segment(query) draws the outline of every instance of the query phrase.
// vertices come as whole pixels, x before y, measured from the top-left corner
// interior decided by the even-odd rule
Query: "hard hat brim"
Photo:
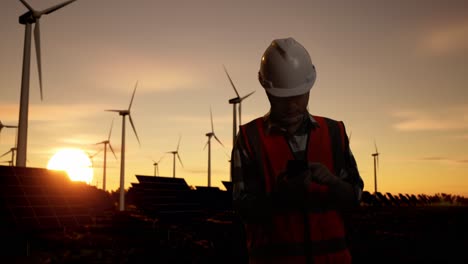
[[[311,78],[306,82],[294,88],[286,88],[288,89],[282,88],[268,87],[264,87],[267,93],[276,97],[289,97],[301,95],[306,93],[310,91],[313,86],[315,82],[315,77]]]

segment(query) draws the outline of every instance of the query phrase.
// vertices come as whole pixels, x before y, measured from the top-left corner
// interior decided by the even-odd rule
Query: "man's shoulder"
[[[258,120],[262,120],[263,122],[264,118],[265,117],[259,117],[255,118],[249,121],[248,122],[241,125],[239,126],[241,127],[245,127],[255,125]]]
[[[335,119],[329,117],[317,115],[311,114],[310,115],[314,120],[318,122],[322,121],[327,122],[333,122],[338,123],[343,121]]]

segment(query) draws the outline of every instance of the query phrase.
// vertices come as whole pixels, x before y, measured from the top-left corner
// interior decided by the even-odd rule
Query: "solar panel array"
[[[151,176],[135,175],[139,182],[140,183],[132,183],[132,188],[128,191],[129,199],[142,211],[149,216],[158,217],[175,220],[176,218],[180,219],[182,217],[199,215],[202,211],[200,203],[196,201],[193,190],[188,185],[184,179],[180,178],[176,178],[156,176]]]
[[[42,230],[61,229],[65,227],[77,227],[92,224],[93,204],[99,204],[106,201],[94,201],[100,199],[96,188],[82,183],[71,181],[65,172],[48,170],[41,168],[36,168],[5,166],[0,166],[0,230],[7,232],[12,232],[19,231],[24,232]]]

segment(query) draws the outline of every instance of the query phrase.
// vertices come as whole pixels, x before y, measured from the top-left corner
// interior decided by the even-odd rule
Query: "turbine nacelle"
[[[229,102],[231,104],[237,104],[241,102],[241,98],[239,97],[235,97],[237,98],[233,98],[229,99],[228,103]]]

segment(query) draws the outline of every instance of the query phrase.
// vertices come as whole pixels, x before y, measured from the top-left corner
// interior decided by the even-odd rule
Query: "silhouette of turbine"
[[[374,190],[376,194],[377,192],[377,171],[379,164],[379,156],[380,154],[377,149],[377,146],[374,140],[375,149],[375,153],[372,153],[372,154],[374,161]]]
[[[236,106],[238,103],[238,108],[239,112],[238,117],[239,121],[239,125],[242,125],[241,118],[242,105],[242,101],[254,93],[255,91],[251,92],[248,94],[242,97],[239,94],[230,76],[227,71],[226,67],[223,65],[224,70],[237,96],[233,98],[229,99],[228,103],[233,105],[233,132],[232,147],[233,145],[234,147],[237,134],[237,121]],[[231,179],[232,182],[232,175],[230,175]]]
[[[23,56],[21,88],[20,105],[19,117],[18,138],[17,146],[18,150],[16,161],[16,165],[22,167],[26,167],[27,145],[28,117],[30,78],[31,42],[32,32],[31,25],[35,23],[34,36],[38,69],[41,100],[43,99],[42,78],[40,39],[40,19],[42,15],[47,15],[77,0],[71,0],[40,11],[34,9],[24,0],[20,0],[26,7],[29,11],[19,17],[19,23],[25,25],[25,34]]]
[[[177,157],[182,167],[183,167],[183,164],[180,157],[178,152],[180,144],[181,136],[179,136],[179,138],[176,150],[175,151],[171,151],[167,152],[173,154],[173,178],[175,178],[176,172],[176,161],[175,159],[177,155]]]
[[[0,156],[0,158],[4,157],[5,156],[10,153],[11,153],[11,161],[9,161],[10,165],[10,166],[14,166],[13,162],[15,157],[15,152],[17,149],[16,147],[12,147],[10,150]]]
[[[158,161],[156,161],[153,159],[154,172],[154,176],[158,176],[159,174],[159,170],[158,166],[161,161],[164,157],[164,154],[163,157],[162,155]]]
[[[112,120],[112,121],[108,137],[106,140],[96,143],[96,145],[101,144],[105,145],[104,146],[104,152],[103,171],[103,184],[102,188],[105,192],[106,190],[106,179],[107,155],[107,147],[108,145],[115,158],[117,161],[117,158],[110,142],[110,138],[112,130],[114,120]]]
[[[119,210],[124,212],[125,208],[125,203],[124,199],[125,193],[125,132],[126,116],[128,115],[132,127],[138,142],[141,147],[141,144],[136,131],[132,118],[130,114],[130,111],[136,90],[138,84],[138,80],[136,83],[128,109],[122,110],[104,110],[106,111],[119,113],[122,117],[122,136],[121,153],[121,157],[120,180],[120,195]]]
[[[204,148],[206,148],[207,145],[208,147],[208,187],[211,187],[211,138],[214,137],[219,144],[224,147],[223,143],[220,141],[214,132],[214,130],[212,114],[211,107],[210,109],[211,128],[211,132],[206,133],[206,135],[208,138],[207,143],[206,143]]]

